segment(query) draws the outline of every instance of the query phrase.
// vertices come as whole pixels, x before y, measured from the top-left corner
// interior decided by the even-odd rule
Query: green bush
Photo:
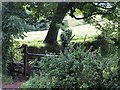
[[[72,30],[68,30],[70,29],[63,31],[60,36],[61,42],[61,43],[64,48],[67,47],[70,42],[72,38]]]
[[[6,17],[3,17],[3,21],[2,32],[3,39],[2,37],[2,57],[3,55],[2,59],[3,73],[6,73],[5,70],[7,67],[7,63],[12,62],[15,58],[18,59],[19,55],[16,55],[19,53],[15,53],[18,51],[16,50],[17,48],[15,45],[19,46],[17,45],[18,44],[18,41],[17,44],[16,43],[14,39],[19,38],[24,38],[24,36],[25,36],[23,32],[24,32],[24,28],[23,25],[24,21],[20,18],[16,16],[11,15],[10,17],[9,15],[7,16],[3,15]]]
[[[22,49],[19,48],[21,47],[19,42],[14,40],[13,43],[13,45],[10,49],[11,54],[11,58],[14,62],[21,61],[23,59],[22,55],[21,51],[22,53]]]
[[[66,48],[70,42],[73,38],[75,36],[72,36],[72,30],[67,28],[70,27],[68,25],[68,21],[64,20],[66,21],[62,21],[64,22],[60,24],[57,24],[57,27],[63,30],[63,31],[60,36],[61,46],[62,44],[63,48]]]
[[[29,77],[31,78],[21,86],[23,90],[27,88],[30,90],[30,89],[33,90],[33,88],[39,88],[43,89],[44,88],[51,89],[51,86],[52,88],[54,84],[52,82],[51,77],[50,77],[47,75],[43,76],[42,77],[40,76]]]
[[[75,45],[70,43],[70,41],[72,38],[72,31],[71,31],[65,27],[67,27],[67,23],[62,23],[66,25],[59,24],[58,26],[63,30],[63,33],[61,35],[61,40],[63,47],[65,47],[63,51],[62,50],[58,56],[57,57],[54,53],[52,56],[48,57],[38,58],[37,62],[36,62],[38,66],[37,65],[37,69],[34,73],[38,75],[35,77],[30,78],[24,85],[23,87],[28,88],[44,88],[55,89],[53,88],[62,89],[66,89],[64,90],[72,89],[95,88],[93,89],[100,88],[102,89],[107,88],[116,88],[120,86],[119,84],[118,75],[117,70],[118,72],[118,65],[117,67],[118,61],[118,57],[117,48],[115,48],[113,49],[108,47],[107,50],[108,53],[104,56],[105,55],[100,55],[102,54],[100,48],[98,47],[100,49],[96,49],[92,52],[89,52],[92,50],[85,50],[85,46],[84,48],[83,45],[78,45],[75,47],[74,48]],[[106,40],[99,38],[98,37],[98,41],[102,42]],[[103,49],[102,46],[101,49]],[[103,50],[103,51],[107,52],[104,50]],[[110,53],[113,52],[115,53]]]
[[[99,51],[100,50],[97,50],[93,52],[89,52],[89,50],[85,52],[83,47],[82,46],[78,46],[75,50],[73,47],[75,45],[69,44],[69,48],[68,46],[64,51],[65,52],[61,52],[59,56],[56,56],[54,55],[50,57],[44,57],[41,59],[37,60],[39,71],[36,73],[39,73],[39,76],[31,78],[23,85],[27,88],[31,87],[32,88],[36,87],[37,88],[43,88],[41,87],[48,88],[53,88],[68,89],[72,89],[91,88],[115,88],[119,86],[117,75],[117,67],[118,59],[116,49],[114,54],[111,54],[106,57],[102,57]],[[40,80],[43,79],[47,81],[47,82]],[[48,84],[44,85],[46,84],[43,85],[44,82]],[[35,81],[35,83],[32,82]],[[49,76],[49,81],[48,79]],[[46,76],[47,74],[47,78]],[[38,78],[40,79],[37,79]]]

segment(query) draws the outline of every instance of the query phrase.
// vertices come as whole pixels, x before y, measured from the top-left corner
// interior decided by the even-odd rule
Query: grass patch
[[[72,42],[78,42],[76,43],[80,42],[84,42],[84,38],[86,42],[87,41],[92,42],[95,38],[96,37],[98,36],[96,35],[88,37],[85,39],[86,38],[82,36],[76,37],[73,38]]]
[[[55,49],[55,46],[50,46],[48,47],[48,45],[46,46],[43,42],[43,40],[39,39],[35,39],[33,40],[29,40],[31,41],[25,40],[18,40],[21,45],[23,44],[27,44],[29,46],[34,46],[39,48],[44,47],[50,48],[52,47],[53,48],[54,47]],[[82,42],[83,42],[85,37],[81,36],[75,36],[72,40],[71,42],[77,42],[75,43]],[[94,40],[96,36],[97,38],[97,35],[96,35],[92,36],[87,37],[85,41],[90,41],[90,42]],[[60,38],[58,38],[58,43],[60,46],[61,43]]]
[[[64,20],[67,20],[68,21],[69,29],[71,29],[73,33],[74,36],[75,34],[75,36],[72,41],[73,42],[83,42],[84,40],[85,35],[87,35],[86,41],[91,41],[95,38],[94,37],[101,33],[100,31],[95,28],[95,27],[90,25],[86,23],[82,20],[78,21],[80,20],[76,20],[72,18],[71,19],[68,15]],[[29,46],[44,47],[45,45],[43,42],[43,41],[45,38],[47,34],[48,30],[44,30],[46,31],[33,31],[25,33],[26,37],[22,40],[23,39],[17,39],[20,43],[21,44],[27,44]],[[60,40],[60,35],[62,31],[63,30],[59,30],[58,36],[57,39],[59,44],[61,43]]]
[[[18,40],[21,45],[23,44],[27,44],[29,46],[35,46],[39,48],[40,47],[44,47],[45,45],[43,42],[43,40],[37,39],[33,40],[29,41],[25,40],[21,41],[23,40]]]

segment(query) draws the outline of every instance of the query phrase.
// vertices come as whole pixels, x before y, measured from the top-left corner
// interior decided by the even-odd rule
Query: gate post
[[[26,43],[24,46],[24,51],[23,49],[24,53],[24,57],[23,61],[24,65],[23,76],[26,77],[27,73],[28,69],[27,71],[28,67],[28,49]]]

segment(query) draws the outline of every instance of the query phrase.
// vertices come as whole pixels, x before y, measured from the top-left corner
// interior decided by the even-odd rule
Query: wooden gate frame
[[[23,61],[24,65],[23,66],[23,76],[26,77],[28,68],[27,69],[28,63],[28,50],[27,45],[24,45],[23,53],[24,51]]]
[[[29,53],[28,46],[25,44],[23,47],[23,54],[24,52],[23,61],[24,64],[23,67],[24,65],[23,70],[23,76],[26,77],[28,72],[28,55],[35,56],[42,56],[42,57],[46,56],[49,57],[54,55],[44,54],[39,54]],[[55,55],[53,56],[57,56],[59,55]]]

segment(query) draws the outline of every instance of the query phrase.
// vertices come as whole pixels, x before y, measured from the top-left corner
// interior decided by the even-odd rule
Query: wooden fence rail
[[[42,57],[46,56],[49,57],[54,55],[45,54],[41,54],[29,53],[28,47],[29,46],[25,45],[23,47],[24,58],[23,59],[24,66],[23,71],[23,75],[25,78],[28,72],[28,59],[29,55],[32,56],[41,56]],[[55,55],[53,56],[57,56],[59,55]]]

